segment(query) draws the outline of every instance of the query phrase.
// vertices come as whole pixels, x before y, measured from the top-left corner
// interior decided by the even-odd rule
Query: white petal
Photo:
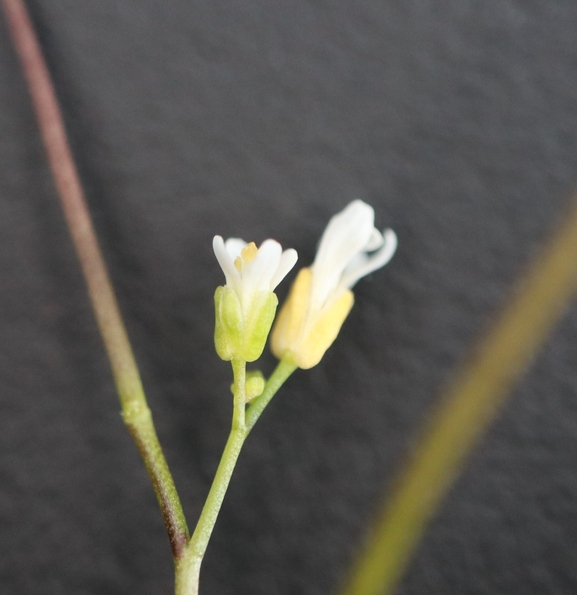
[[[227,285],[234,287],[240,282],[240,275],[234,265],[234,261],[227,249],[222,237],[217,235],[213,240],[213,249],[216,257],[225,275]]]
[[[367,204],[359,200],[354,200],[343,211],[332,217],[322,237],[315,261],[312,266],[313,277],[312,298],[314,308],[321,308],[329,295],[338,286],[342,274],[347,266],[356,255],[363,251],[373,238],[374,220],[374,210]]]
[[[282,251],[281,245],[274,240],[269,239],[262,243],[256,255],[252,261],[245,265],[242,275],[243,281],[243,290],[250,294],[254,291],[261,290],[269,290],[271,280],[278,268],[281,259]]]
[[[239,238],[230,238],[226,240],[224,245],[233,262],[233,264],[237,257],[241,256],[241,252],[243,248],[247,245],[247,242]]]
[[[270,291],[273,291],[295,265],[298,259],[298,255],[295,249],[288,249],[283,252],[277,269],[270,282]]]
[[[340,281],[338,292],[352,288],[359,279],[382,267],[388,263],[394,254],[396,250],[398,242],[395,232],[391,229],[386,229],[383,233],[383,238],[384,242],[381,248],[377,251],[369,255],[363,254],[349,264]]]
[[[372,234],[370,239],[368,243],[365,247],[365,251],[370,252],[374,251],[380,248],[384,244],[384,240],[383,236],[380,231],[375,228],[373,228]]]

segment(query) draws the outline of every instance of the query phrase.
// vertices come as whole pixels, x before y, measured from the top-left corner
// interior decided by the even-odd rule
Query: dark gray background
[[[290,0],[286,1],[166,0],[33,1],[29,3],[55,81],[94,218],[124,312],[161,437],[191,522],[196,518],[217,464],[230,421],[229,370],[212,348],[212,294],[223,278],[210,248],[214,233],[259,241],[271,236],[299,250],[302,265],[311,262],[318,237],[330,216],[355,197],[373,204],[379,227],[393,226],[399,234],[400,248],[390,266],[358,284],[357,303],[336,344],[316,369],[297,373],[270,406],[247,443],[209,550],[202,580],[204,595],[326,595],[334,592],[366,526],[436,398],[503,303],[511,287],[567,207],[577,176],[577,3],[573,0]],[[0,582],[2,594],[170,594],[173,564],[153,493],[135,448],[121,422],[111,378],[43,154],[25,85],[0,15]],[[577,309],[565,318],[479,447],[430,527],[399,591],[402,595],[574,593],[577,588]]]

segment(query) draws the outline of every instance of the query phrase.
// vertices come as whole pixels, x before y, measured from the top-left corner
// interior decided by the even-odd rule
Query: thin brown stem
[[[188,538],[188,531],[180,502],[150,416],[139,373],[106,267],[101,253],[68,141],[61,112],[49,72],[23,0],[0,0],[5,14],[16,51],[20,59],[31,96],[41,135],[75,249],[78,255],[96,318],[110,363],[121,402],[124,419],[139,448],[155,488],[171,543],[175,560],[179,557]]]

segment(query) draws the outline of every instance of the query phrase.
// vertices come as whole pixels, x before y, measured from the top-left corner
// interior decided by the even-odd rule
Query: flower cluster
[[[277,319],[272,333],[271,348],[276,357],[304,369],[316,366],[335,339],[354,302],[352,288],[360,278],[387,264],[397,249],[397,236],[390,228],[380,232],[374,227],[374,210],[361,200],[355,200],[331,219],[321,239],[316,257],[312,265],[299,272]],[[280,244],[273,240],[267,240],[258,248],[239,239],[230,239],[225,242],[217,235],[213,243],[214,251],[226,279],[226,285],[217,289],[215,296],[216,317],[215,340],[217,352],[222,359],[256,360],[262,353],[275,316],[278,301],[273,291],[280,282],[296,264],[298,254],[292,248],[283,252]]]

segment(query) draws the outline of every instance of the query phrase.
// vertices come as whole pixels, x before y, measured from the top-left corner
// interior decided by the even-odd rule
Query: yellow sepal
[[[331,304],[319,311],[311,310],[310,299],[311,281],[312,277],[310,268],[304,268],[298,274],[294,282],[289,295],[281,309],[272,332],[272,340],[271,347],[275,357],[289,359],[300,368],[307,369],[312,367],[319,363],[326,351],[334,341],[354,303],[354,296],[350,289],[346,291]]]

